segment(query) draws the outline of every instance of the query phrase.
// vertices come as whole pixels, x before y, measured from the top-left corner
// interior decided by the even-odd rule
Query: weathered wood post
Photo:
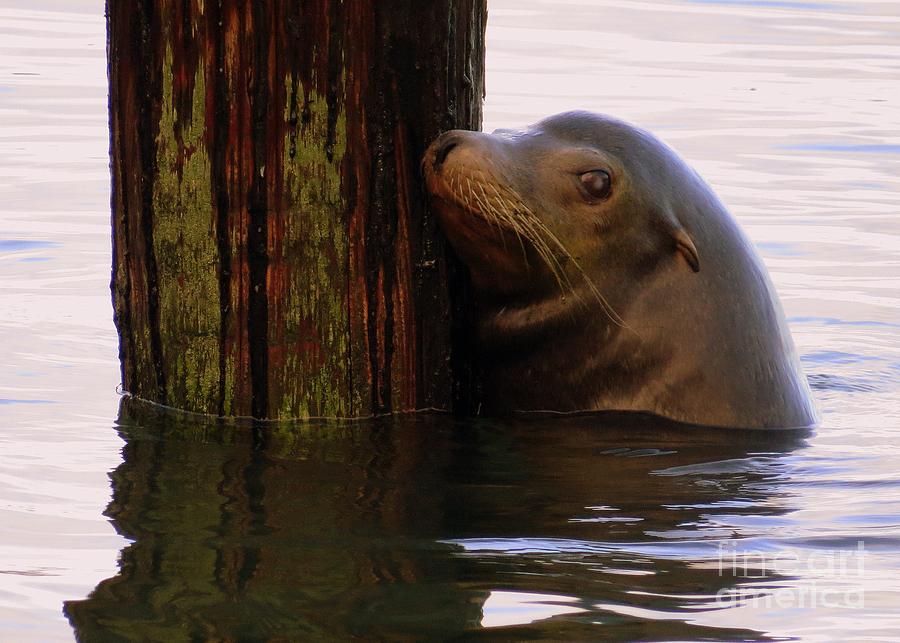
[[[196,412],[261,417],[359,416],[425,407],[449,408],[466,362],[464,342],[453,343],[454,299],[460,289],[424,200],[418,164],[426,143],[444,129],[480,127],[483,80],[485,0],[107,0],[114,233],[113,293],[124,389],[138,397]],[[453,360],[464,366],[450,373]]]

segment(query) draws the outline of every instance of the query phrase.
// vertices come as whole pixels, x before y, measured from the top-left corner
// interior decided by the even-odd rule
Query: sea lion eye
[[[579,175],[579,181],[584,194],[592,201],[607,199],[611,191],[611,178],[608,172],[599,169],[586,172]]]

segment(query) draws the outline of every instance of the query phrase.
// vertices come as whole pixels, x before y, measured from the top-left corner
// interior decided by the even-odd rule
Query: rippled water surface
[[[0,0],[0,641],[106,640],[341,640],[353,637],[393,640],[900,640],[900,157],[900,4],[892,0],[794,1],[758,0],[490,0],[486,129],[520,126],[561,110],[583,108],[615,114],[656,132],[703,173],[755,241],[782,298],[824,422],[808,436],[708,431],[689,432],[617,418],[535,423],[459,423],[437,416],[267,432],[159,417],[145,409],[119,408],[115,333],[111,321],[104,25],[100,0]]]

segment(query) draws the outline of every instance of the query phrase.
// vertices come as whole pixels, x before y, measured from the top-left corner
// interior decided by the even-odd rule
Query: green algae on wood
[[[219,391],[219,349],[220,311],[215,215],[211,206],[210,163],[205,142],[205,105],[206,91],[202,65],[198,66],[194,78],[190,113],[180,114],[173,98],[171,45],[167,45],[163,66],[163,82],[157,150],[157,177],[153,191],[154,230],[153,238],[158,274],[160,332],[163,339],[163,364],[170,395],[184,410],[203,411],[216,408]]]
[[[278,233],[270,238],[270,303],[275,323],[270,324],[270,367],[277,370],[272,385],[280,387],[280,406],[271,410],[274,417],[346,417],[355,415],[349,397],[347,369],[350,341],[347,314],[347,280],[348,242],[345,231],[346,205],[342,192],[341,168],[346,150],[345,114],[339,111],[335,126],[335,139],[329,155],[324,152],[320,143],[328,137],[328,106],[325,100],[290,77],[285,80],[287,103],[283,109],[287,126],[283,148],[282,166],[283,180],[278,210],[271,213]],[[303,117],[298,119],[298,100],[302,100]]]

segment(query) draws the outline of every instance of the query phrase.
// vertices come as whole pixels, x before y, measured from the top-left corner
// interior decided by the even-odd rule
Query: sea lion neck
[[[562,331],[572,335],[590,327],[590,333],[596,333],[598,328],[607,326],[606,337],[612,337],[625,328],[606,312],[586,283],[568,292],[551,291],[538,296],[501,298],[489,293],[476,293],[478,316],[477,328],[479,340],[487,347],[521,346],[523,342],[533,343],[543,341],[550,341]]]

